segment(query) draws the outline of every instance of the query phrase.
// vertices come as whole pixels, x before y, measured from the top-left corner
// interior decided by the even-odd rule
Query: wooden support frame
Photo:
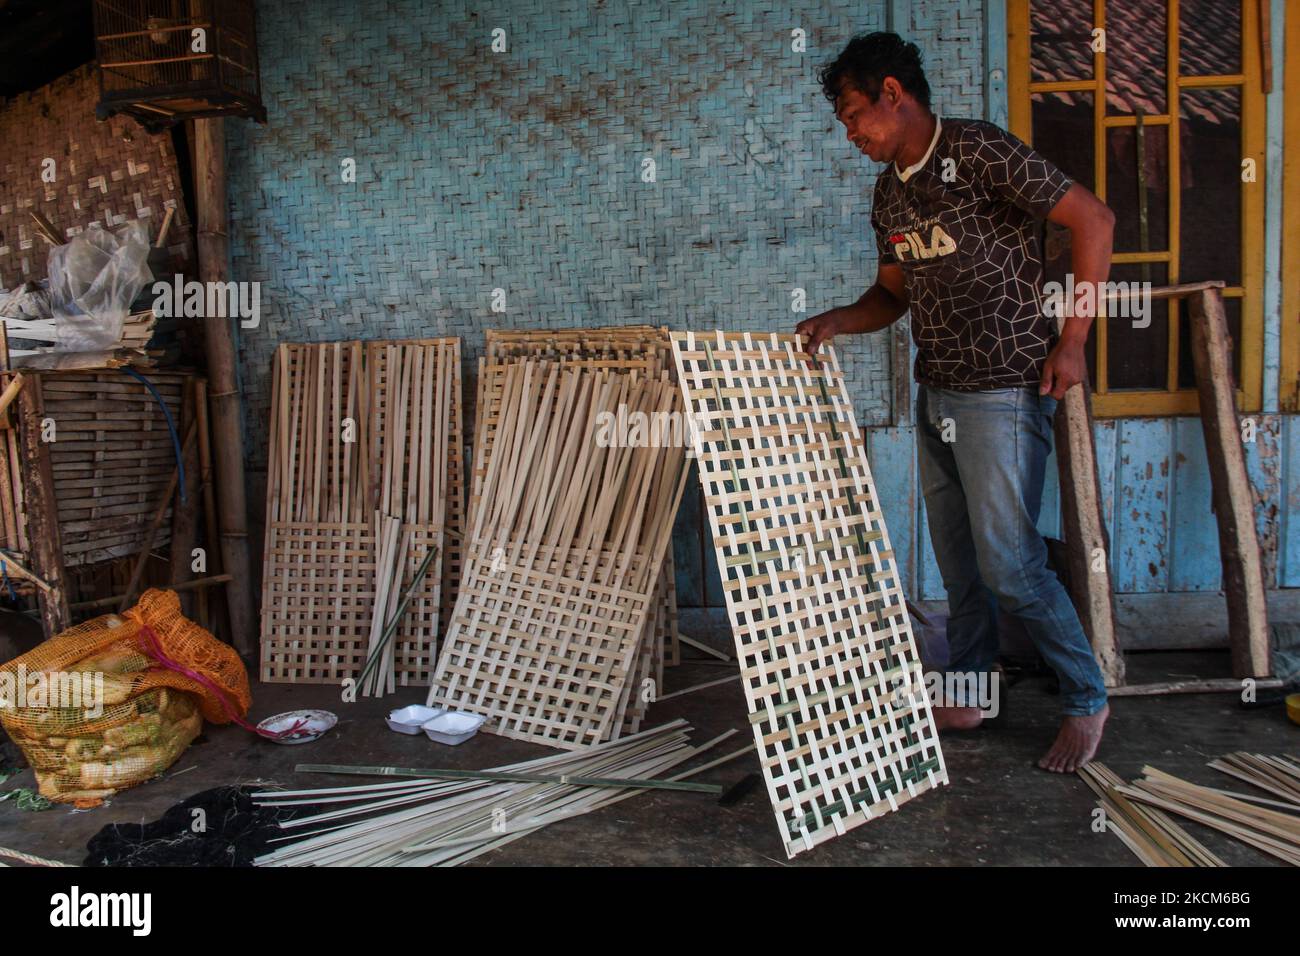
[[[40,615],[45,634],[49,637],[59,633],[72,623],[66,591],[66,576],[63,563],[63,551],[48,443],[43,440],[44,402],[41,375],[30,374],[18,398],[26,532],[31,553],[31,570],[49,585],[48,589],[37,589]]]
[[[148,389],[111,368],[76,370],[25,370],[23,388],[15,394],[16,426],[0,432],[0,515],[3,519],[5,563],[10,578],[32,582],[41,605],[41,620],[50,637],[74,623],[71,613],[118,604],[125,598],[71,602],[83,571],[116,559],[135,558],[126,602],[134,595],[154,546],[171,541],[182,510],[172,504],[177,484],[176,447],[165,419],[180,420],[188,438],[179,444],[186,456],[186,483],[199,477],[196,451],[205,421],[192,408],[182,417],[182,395],[192,395],[202,383],[192,372],[151,372]],[[229,582],[227,575],[204,578],[207,585]],[[190,547],[181,542],[186,570],[190,560]],[[178,578],[170,583],[184,591],[184,581]]]
[[[1090,388],[1087,380],[1068,391],[1058,408],[1054,423],[1063,530],[1067,545],[1071,597],[1108,688],[1124,684],[1124,658],[1118,642],[1109,560],[1110,542],[1103,515],[1101,491],[1096,458]]]
[[[1233,385],[1229,336],[1220,290],[1209,287],[1191,299],[1191,342],[1208,458],[1223,571],[1223,585],[1227,602],[1233,670],[1236,677],[1265,677],[1271,673],[1271,648],[1263,570],[1254,516],[1254,497],[1247,470]]]
[[[1229,622],[1229,637],[1236,688],[1244,678],[1267,678],[1271,672],[1271,646],[1261,555],[1254,517],[1254,495],[1246,467],[1222,297],[1223,282],[1207,281],[1152,289],[1153,300],[1190,298],[1192,351],[1211,480]],[[1222,681],[1192,681],[1136,686],[1122,684],[1122,660],[1118,666],[1119,679],[1112,683],[1107,671],[1107,684],[1113,696],[1136,696],[1145,694],[1209,692],[1231,689]],[[1064,457],[1060,462],[1063,507],[1069,539],[1074,524],[1083,522],[1079,501],[1070,504],[1070,496],[1087,492],[1087,462],[1078,461],[1085,474],[1069,473]],[[1058,455],[1075,455],[1075,449],[1066,443],[1083,443],[1083,436],[1060,438],[1062,426],[1058,421]],[[1090,555],[1075,555],[1076,547],[1071,542],[1071,568]],[[1110,661],[1093,643],[1104,672]],[[1088,541],[1086,532],[1077,540]],[[1095,454],[1091,469],[1095,476]]]

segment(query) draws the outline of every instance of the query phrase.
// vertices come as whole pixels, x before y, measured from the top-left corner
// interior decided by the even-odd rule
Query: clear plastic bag
[[[93,351],[118,347],[131,303],[153,277],[147,262],[150,247],[146,223],[138,220],[111,232],[95,222],[70,242],[51,249],[48,260],[48,273],[56,335],[56,351]]]

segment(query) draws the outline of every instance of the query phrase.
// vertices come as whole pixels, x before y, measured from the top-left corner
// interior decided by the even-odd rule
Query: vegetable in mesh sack
[[[65,631],[19,658],[0,666],[0,672],[26,668],[27,672],[93,674],[104,690],[98,714],[76,708],[28,707],[0,711],[0,721],[23,750],[36,773],[42,795],[57,802],[94,805],[121,788],[145,781],[165,771],[201,731],[204,718],[220,724],[244,717],[251,702],[246,671],[235,652],[181,614],[176,593],[150,589],[135,608],[122,615],[106,615]]]

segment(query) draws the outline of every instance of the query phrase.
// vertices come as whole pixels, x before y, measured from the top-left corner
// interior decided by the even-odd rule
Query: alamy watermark
[[[907,675],[902,675],[894,680],[891,702],[896,709],[905,706],[918,690],[923,686],[931,707],[946,706],[978,707],[986,718],[995,718],[1000,710],[999,682],[992,672],[930,671],[921,675],[920,685],[914,684]]]
[[[1055,280],[1044,283],[1044,313],[1053,318],[1067,318],[1079,315],[1094,317],[1104,310],[1107,318],[1130,318],[1134,329],[1145,329],[1151,325],[1152,283],[1132,281],[1104,282],[1100,283],[1084,282],[1076,283],[1072,273],[1067,273],[1064,284]]]
[[[260,282],[200,282],[196,280],[185,281],[183,275],[175,274],[172,281],[162,280],[155,282],[151,289],[154,296],[153,311],[158,318],[239,318],[242,329],[257,328],[260,324]]]
[[[603,448],[634,447],[646,448],[685,447],[690,457],[696,426],[690,413],[678,411],[648,413],[629,409],[626,403],[620,403],[615,412],[603,411],[596,415],[596,445]]]
[[[20,662],[13,670],[0,671],[0,710],[44,709],[48,708],[81,709],[88,720],[103,716],[105,697],[105,672],[30,671]]]

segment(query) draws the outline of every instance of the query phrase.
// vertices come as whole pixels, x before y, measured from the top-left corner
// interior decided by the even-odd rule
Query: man
[[[916,359],[919,470],[932,540],[949,601],[949,672],[990,675],[998,649],[997,606],[1019,619],[1059,679],[1064,719],[1057,738],[1038,765],[1053,772],[1072,773],[1095,755],[1109,710],[1103,679],[1068,594],[1047,566],[1046,546],[1036,529],[1056,402],[1086,376],[1084,345],[1093,316],[1065,303],[1069,318],[1060,334],[1043,309],[1036,220],[1047,219],[1070,230],[1075,289],[1105,281],[1109,272],[1114,216],[1101,201],[1015,137],[990,123],[939,118],[930,109],[930,94],[917,47],[888,32],[855,37],[819,78],[851,143],[874,161],[888,164],[875,185],[872,219],[879,259],[877,281],[857,302],[811,317],[798,325],[811,353],[832,336],[884,330],[910,308]],[[984,717],[976,702],[959,695],[934,708],[939,730],[974,730]]]

